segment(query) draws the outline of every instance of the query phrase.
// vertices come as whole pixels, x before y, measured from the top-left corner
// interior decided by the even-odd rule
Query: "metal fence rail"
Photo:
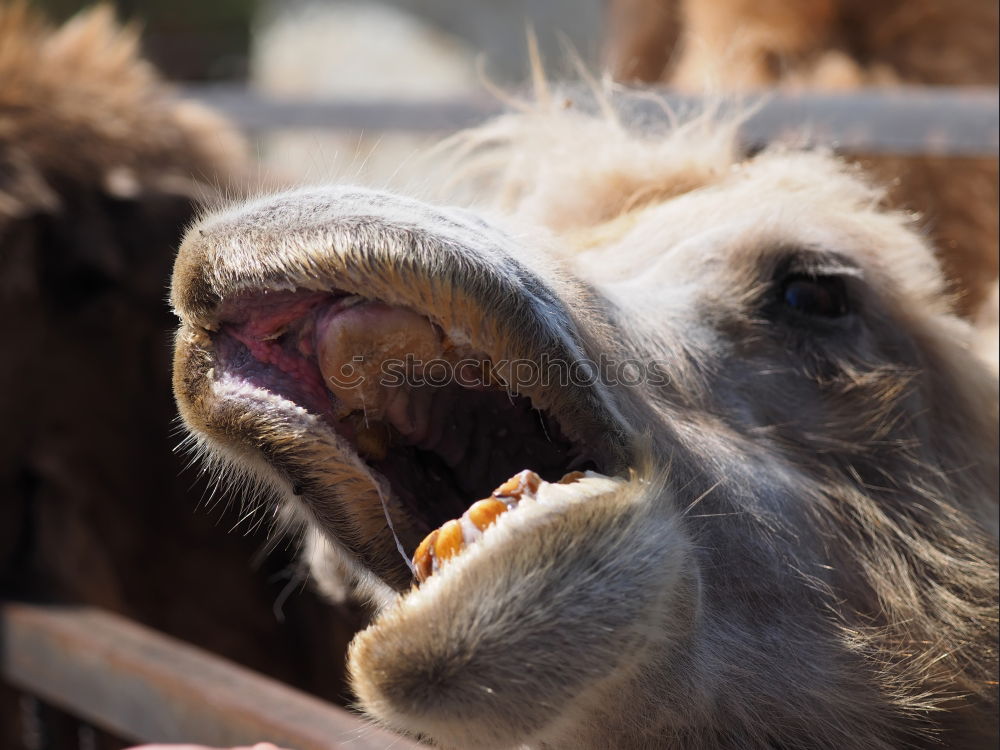
[[[297,750],[414,750],[418,745],[365,723],[361,718],[211,654],[112,614],[94,609],[5,604],[0,607],[0,673],[5,681],[124,739],[139,742],[195,742],[224,747],[266,741]]]
[[[761,95],[728,98],[721,109],[731,111],[750,108],[754,112],[743,125],[743,136],[750,145],[764,144],[790,133],[804,133],[808,142],[828,144],[845,150],[887,154],[924,154],[995,157],[998,153],[998,90],[994,88],[904,87],[896,89],[868,89],[845,93],[768,93]],[[505,110],[499,101],[484,96],[430,100],[309,100],[271,97],[242,87],[225,86],[189,87],[182,92],[220,111],[244,129],[255,132],[301,128],[378,131],[445,132],[471,126]],[[647,89],[639,97],[624,90],[612,96],[632,120],[651,123],[667,121],[666,109],[682,113],[697,109],[705,100],[664,89]],[[585,106],[594,96],[583,89],[573,98]]]

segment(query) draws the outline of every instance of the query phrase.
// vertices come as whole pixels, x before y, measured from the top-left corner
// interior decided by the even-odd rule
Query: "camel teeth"
[[[427,535],[417,548],[412,559],[416,580],[422,582],[441,567],[445,561],[459,553],[466,547],[476,542],[487,528],[494,523],[499,516],[508,511],[511,506],[493,497],[475,502],[458,520],[450,520]]]
[[[492,498],[488,498],[475,502],[464,514],[479,531],[483,531],[495,522],[498,517],[508,510],[508,505],[499,500]]]
[[[441,526],[433,547],[434,553],[434,563],[433,567],[437,567],[458,553],[464,546],[464,541],[461,524],[458,520],[451,519]]]
[[[493,496],[503,500],[520,501],[524,494],[532,498],[538,490],[542,481],[538,474],[530,470],[524,470],[502,484],[493,491]]]
[[[441,568],[446,561],[459,554],[467,547],[477,542],[488,528],[494,524],[501,515],[518,507],[523,503],[546,502],[536,496],[543,482],[538,474],[529,470],[524,470],[502,484],[494,490],[491,497],[479,500],[472,504],[459,519],[450,520],[428,534],[417,547],[412,560],[416,583],[420,584]],[[593,472],[571,471],[553,484],[566,485],[602,476]]]
[[[435,529],[422,540],[413,557],[414,573],[418,582],[422,582],[432,574],[434,569],[433,561],[434,563],[433,551],[436,540],[440,530]]]

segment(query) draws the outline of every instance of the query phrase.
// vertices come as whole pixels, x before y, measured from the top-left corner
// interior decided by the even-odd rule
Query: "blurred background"
[[[577,55],[592,71],[600,67],[606,9],[603,0],[222,0],[215,2],[118,0],[113,3],[121,18],[141,25],[145,53],[169,79],[183,83],[247,84],[253,90],[277,96],[324,99],[416,101],[460,97],[483,92],[483,81],[514,90],[528,75],[527,28],[533,29],[553,76],[570,72],[569,54]],[[254,149],[264,164],[294,179],[318,180],[344,178],[382,185],[402,185],[412,180],[412,156],[439,136],[399,133],[297,128],[292,133],[279,130],[255,134]],[[43,0],[39,3],[57,18],[66,19],[86,4],[67,0]]]
[[[361,90],[356,75],[360,65],[377,61],[374,72],[388,81],[415,63],[411,83],[421,78],[420,74],[444,73],[452,79],[440,82],[446,91],[469,73],[458,69],[482,53],[490,78],[507,83],[524,78],[525,27],[534,26],[544,49],[557,50],[562,36],[590,63],[598,62],[602,40],[603,0],[310,0],[216,0],[210,3],[193,0],[117,0],[113,4],[121,18],[142,23],[145,53],[170,78],[186,81],[241,81],[263,71],[274,52],[269,50],[287,36],[291,27],[311,31],[312,40],[305,40],[293,56],[312,69],[309,80],[326,80],[348,87],[353,76],[355,90]],[[39,0],[37,4],[56,20],[64,20],[89,3],[72,0]],[[425,76],[414,94],[438,91],[434,81]],[[349,65],[343,70],[334,69],[332,62]],[[395,85],[402,91],[406,82]]]

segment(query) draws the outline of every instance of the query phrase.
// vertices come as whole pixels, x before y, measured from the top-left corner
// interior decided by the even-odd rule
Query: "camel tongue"
[[[355,297],[335,302],[317,318],[315,337],[317,360],[326,388],[336,397],[341,416],[358,410],[374,421],[388,414],[390,419],[407,414],[405,409],[394,403],[406,396],[407,388],[396,385],[386,385],[386,366],[390,361],[409,362],[426,362],[442,357],[443,346],[439,332],[428,319],[407,309]],[[407,424],[394,425],[405,432]]]

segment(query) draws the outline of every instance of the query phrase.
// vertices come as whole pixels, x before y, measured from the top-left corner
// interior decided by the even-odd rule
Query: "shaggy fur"
[[[757,3],[744,0],[623,0],[613,5],[618,17],[634,19],[641,14],[643,24],[618,21],[609,54],[616,76],[627,81],[663,81],[687,90],[715,92],[752,89],[777,85],[794,89],[847,90],[863,86],[893,86],[908,84],[965,86],[998,84],[998,4],[992,0],[879,0],[777,0]],[[918,212],[933,239],[961,312],[970,318],[987,298],[998,273],[998,168],[996,159],[925,157],[902,158],[855,154],[856,158],[882,182],[890,186],[891,204]]]
[[[349,662],[361,706],[382,723],[449,748],[813,748],[986,747],[997,741],[997,380],[969,351],[970,328],[951,314],[934,254],[906,216],[883,209],[883,193],[829,155],[772,149],[745,160],[734,146],[733,127],[704,118],[670,132],[637,133],[605,117],[541,105],[536,111],[504,117],[456,140],[457,168],[478,200],[469,210],[349,187],[304,189],[263,198],[204,217],[185,236],[175,270],[172,299],[179,318],[174,387],[182,415],[205,455],[263,483],[338,555],[338,564],[381,602],[381,614],[353,643]],[[281,390],[241,374],[248,359],[223,352],[230,317],[246,299],[279,299],[297,289],[354,293],[418,311],[452,337],[491,357],[632,358],[660,363],[667,378],[638,385],[534,386],[522,391],[570,435],[590,442],[603,470],[625,480],[616,491],[580,492],[570,502],[506,514],[478,543],[412,591],[393,536],[410,552],[426,530],[324,418]],[[850,301],[850,313],[829,319],[790,309],[782,290],[799,277],[838,279]]]
[[[226,532],[246,510],[197,514],[195,507],[208,489],[173,451],[179,439],[169,380],[172,318],[164,299],[177,242],[201,198],[238,190],[248,179],[242,138],[226,123],[201,107],[178,99],[137,54],[137,34],[117,27],[107,7],[88,11],[54,31],[23,3],[0,3],[0,320],[4,345],[0,380],[0,589],[3,595],[82,603],[112,610],[333,698],[340,692],[341,652],[361,618],[356,614],[341,626],[330,608],[309,597],[293,597],[285,608],[286,624],[278,624],[273,608],[288,578],[276,579],[290,558],[279,551],[256,577],[251,570],[264,540]],[[308,644],[320,641],[329,657],[311,655]]]

